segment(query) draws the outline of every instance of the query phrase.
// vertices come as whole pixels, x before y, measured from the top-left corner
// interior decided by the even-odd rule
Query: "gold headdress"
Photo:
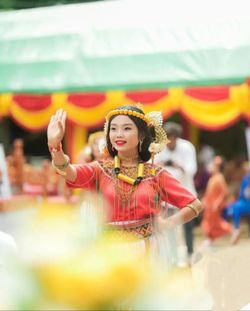
[[[155,154],[160,152],[164,149],[166,145],[169,141],[167,137],[167,135],[163,127],[163,120],[161,112],[157,111],[153,111],[145,115],[147,116],[147,117],[150,121],[149,126],[153,126],[155,131],[155,137],[154,141],[150,144],[149,148],[149,152],[153,154]]]
[[[106,117],[106,121],[104,125],[104,130],[105,134],[107,134],[108,124],[111,117],[115,115],[128,115],[136,117],[146,122],[149,127],[154,127],[155,133],[155,137],[154,141],[150,144],[149,148],[149,152],[155,154],[160,152],[164,149],[166,144],[169,140],[168,139],[165,131],[162,126],[163,125],[163,121],[161,112],[157,111],[153,111],[147,114],[145,114],[135,111],[128,109],[116,109],[111,111],[110,111]],[[143,108],[141,104],[137,104],[136,107],[143,111]]]

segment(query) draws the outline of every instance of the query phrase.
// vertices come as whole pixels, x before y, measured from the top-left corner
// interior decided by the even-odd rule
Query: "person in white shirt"
[[[197,171],[197,161],[196,152],[195,148],[192,143],[186,140],[181,138],[182,134],[182,127],[178,124],[174,122],[167,122],[164,126],[164,128],[170,141],[166,146],[164,150],[156,156],[155,161],[156,163],[161,165],[176,178],[191,192],[195,195],[197,195],[194,183],[194,176]],[[184,225],[184,230],[187,253],[188,257],[191,258],[193,251],[193,230],[195,223],[194,219]]]

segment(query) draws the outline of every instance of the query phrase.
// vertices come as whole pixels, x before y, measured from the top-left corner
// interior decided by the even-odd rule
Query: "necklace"
[[[130,184],[119,185],[119,182],[117,177],[115,175],[115,179],[114,182],[116,191],[121,200],[122,208],[125,208],[127,203],[128,205],[129,207],[130,205],[130,199],[136,187],[136,185],[128,185]]]
[[[144,165],[141,161],[138,165],[137,168],[137,175],[136,179],[130,177],[121,173],[120,172],[120,158],[117,156],[115,156],[114,161],[114,171],[117,178],[131,185],[138,185],[141,181],[143,177],[144,171]]]
[[[136,187],[141,181],[143,177],[144,173],[144,165],[142,162],[138,163],[137,168],[137,177],[135,178],[130,177],[124,174],[120,173],[121,169],[120,168],[120,160],[118,156],[115,156],[114,161],[114,169],[113,169],[115,181],[115,187],[118,194],[121,199],[123,209],[126,205],[127,202],[129,207],[130,205],[130,199]],[[124,181],[126,184],[123,185],[119,183],[118,179]]]

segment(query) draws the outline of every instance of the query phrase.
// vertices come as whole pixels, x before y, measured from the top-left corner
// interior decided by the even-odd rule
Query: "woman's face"
[[[118,115],[111,121],[110,128],[109,137],[112,145],[117,151],[121,153],[126,152],[137,153],[139,140],[139,136],[138,129],[134,122],[127,116],[123,115]]]

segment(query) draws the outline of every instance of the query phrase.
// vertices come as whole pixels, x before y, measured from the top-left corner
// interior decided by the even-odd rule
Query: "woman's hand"
[[[170,230],[174,228],[174,223],[173,223],[171,218],[172,216],[167,218],[163,218],[161,215],[157,215],[155,218],[155,223],[154,225],[157,231],[159,232],[163,232],[167,230]]]
[[[52,148],[57,148],[60,144],[64,136],[65,131],[66,113],[63,109],[60,109],[56,111],[55,115],[52,116],[49,124],[47,130],[48,145]]]

